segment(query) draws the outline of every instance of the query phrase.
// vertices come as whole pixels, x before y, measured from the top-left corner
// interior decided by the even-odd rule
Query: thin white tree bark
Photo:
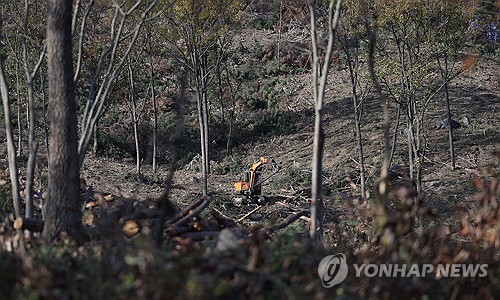
[[[10,100],[8,88],[3,69],[3,63],[0,58],[0,93],[3,101],[4,115],[7,144],[9,167],[10,177],[11,183],[13,204],[16,218],[22,217],[21,207],[20,192],[19,182],[18,175],[18,168],[16,154],[14,135],[13,131],[12,122],[12,115],[10,105]]]
[[[136,169],[137,175],[140,175],[140,168],[141,164],[140,157],[140,149],[138,131],[138,127],[139,117],[137,111],[137,102],[135,92],[135,86],[132,67],[129,62],[128,67],[129,84],[130,90],[130,98],[131,102],[130,111],[133,124],[134,134],[135,147],[136,155]]]

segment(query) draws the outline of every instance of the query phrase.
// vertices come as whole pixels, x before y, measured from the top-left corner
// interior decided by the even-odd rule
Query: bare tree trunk
[[[94,157],[97,157],[98,153],[99,143],[99,119],[97,119],[94,126],[93,131],[93,137],[92,141],[93,141],[92,149],[92,153]]]
[[[16,84],[17,106],[17,121],[18,137],[18,141],[17,156],[20,157],[22,152],[22,140],[23,136],[21,120],[21,112],[22,108],[20,99],[21,99],[20,92],[20,88],[19,67],[19,62],[16,54],[16,63],[15,61],[16,69]]]
[[[414,181],[414,160],[413,151],[412,132],[413,129],[412,124],[412,120],[410,116],[408,114],[411,112],[407,112],[407,138],[408,156],[409,170],[410,180]]]
[[[151,78],[152,92],[151,91],[152,95],[151,94],[153,105],[153,137],[152,135],[153,143],[153,150],[152,157],[153,173],[156,174],[157,164],[156,158],[157,156],[157,142],[158,120],[157,101],[156,99],[154,81],[153,77]]]
[[[210,162],[210,148],[209,127],[209,115],[208,100],[208,96],[205,91],[203,97],[203,120],[204,132],[204,136],[205,148],[204,146],[205,154],[205,162],[206,166],[205,168],[207,176],[211,173]]]
[[[36,162],[36,156],[38,148],[38,143],[32,140],[30,148],[30,153],[28,158],[26,174],[26,188],[25,192],[26,194],[25,213],[25,217],[29,218],[33,218],[33,210],[34,204],[33,200],[34,192],[34,188],[33,184],[35,172]]]
[[[400,121],[401,113],[401,103],[398,103],[398,107],[397,111],[396,122],[393,135],[392,144],[388,161],[388,166],[390,167],[391,164],[394,156],[397,142],[398,133]]]
[[[36,75],[45,55],[45,45],[41,53],[38,61],[33,70],[30,70],[27,51],[26,37],[28,33],[29,5],[29,1],[25,0],[24,34],[22,40],[23,55],[26,79],[27,78],[29,123],[28,140],[29,153],[27,165],[26,178],[26,186],[25,190],[26,196],[26,212],[25,210],[26,217],[31,218],[33,211],[33,191],[34,171],[36,163],[36,154],[37,150],[36,135],[36,122],[35,107],[34,84],[33,80]]]
[[[153,49],[151,41],[152,37],[151,36],[151,26],[148,31],[148,44],[150,59],[150,76],[151,94],[153,110],[153,125],[152,142],[153,146],[152,157],[152,162],[153,174],[156,174],[157,162],[156,163],[157,149],[157,140],[158,120],[157,103],[155,90],[154,69],[153,62],[154,64],[153,57]]]
[[[203,102],[202,96],[199,92],[198,95],[198,99],[197,103],[198,111],[198,115],[200,131],[200,142],[201,148],[202,166],[203,196],[206,196],[208,193],[208,171],[206,167],[206,153],[205,149],[206,145],[205,140],[205,130],[203,112],[203,106],[202,102]]]
[[[50,127],[50,146],[51,144],[48,196],[45,225],[42,234],[45,240],[49,243],[61,237],[62,233],[80,241],[81,235],[80,187],[77,140],[77,121],[72,54],[71,28],[72,14],[72,1],[64,0],[48,0],[47,35],[47,43],[49,98],[51,110]]]
[[[445,54],[444,57],[444,70],[441,71],[443,79],[445,80],[444,91],[446,103],[447,114],[448,124],[447,128],[448,130],[449,142],[450,158],[451,166],[452,170],[454,170],[456,166],[455,165],[455,156],[453,138],[453,129],[451,125],[451,115],[450,102],[448,84],[449,79],[448,70],[448,63],[447,54]]]
[[[360,191],[361,199],[366,199],[366,182],[365,177],[364,158],[362,138],[361,127],[360,122],[361,114],[358,108],[359,103],[358,94],[358,88],[357,71],[354,70],[358,65],[358,58],[356,52],[353,58],[351,55],[347,35],[344,34],[343,38],[340,43],[343,43],[344,51],[346,55],[347,61],[351,82],[352,99],[353,101],[354,113],[356,136],[358,147],[359,168],[360,174]]]
[[[0,89],[1,97],[3,101],[4,115],[6,135],[10,177],[11,183],[13,204],[16,218],[22,217],[21,207],[20,192],[19,182],[18,175],[18,168],[16,154],[14,135],[13,131],[12,122],[12,115],[10,105],[10,100],[8,88],[6,80],[4,74],[3,66],[3,62],[0,58]]]
[[[136,169],[137,175],[140,175],[140,149],[138,133],[138,124],[139,120],[137,112],[137,107],[135,91],[135,87],[132,68],[129,61],[128,67],[129,83],[130,87],[131,109],[131,115],[133,124],[136,155]]]
[[[204,58],[200,56],[195,46],[191,54],[191,59],[193,63],[193,71],[196,83],[197,103],[198,115],[200,130],[201,158],[202,158],[203,194],[205,197],[208,193],[208,175],[210,171],[209,160],[209,151],[208,149],[210,145],[208,138],[209,138],[208,127],[208,115],[207,82],[205,76],[205,64]]]
[[[340,14],[341,0],[337,0],[334,8],[334,0],[330,0],[328,21],[329,27],[328,44],[322,68],[320,68],[316,23],[316,0],[310,0],[308,4],[310,14],[311,36],[313,59],[313,92],[315,103],[315,122],[312,167],[311,206],[311,225],[309,233],[312,240],[317,240],[322,243],[324,239],[323,234],[323,219],[324,215],[323,200],[322,177],[322,167],[323,149],[325,136],[324,134],[322,120],[323,107],[325,95],[325,91],[331,56],[333,49],[333,44]]]
[[[206,165],[205,169],[207,178],[211,172],[210,167],[210,149],[209,126],[209,116],[208,93],[208,88],[209,88],[207,75],[207,57],[202,57],[199,59],[200,63],[199,67],[200,71],[202,102],[204,136],[205,148],[204,146],[205,153],[205,157],[204,162]]]

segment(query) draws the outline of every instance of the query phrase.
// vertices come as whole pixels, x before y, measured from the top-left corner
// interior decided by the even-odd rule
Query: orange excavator
[[[233,193],[235,197],[232,202],[237,205],[241,205],[245,200],[257,200],[257,204],[265,204],[265,198],[261,195],[262,187],[262,183],[263,183],[261,170],[263,166],[267,164],[271,164],[273,171],[277,171],[277,165],[273,159],[261,156],[252,165],[249,171],[244,172],[244,178],[240,181],[235,183]]]

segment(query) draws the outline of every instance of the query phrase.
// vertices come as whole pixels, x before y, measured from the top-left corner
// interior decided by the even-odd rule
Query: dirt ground
[[[482,167],[499,166],[492,152],[500,149],[500,61],[483,56],[473,70],[458,77],[450,84],[450,94],[454,119],[468,118],[470,125],[455,131],[456,170],[450,170],[447,131],[434,128],[446,117],[444,98],[441,94],[430,104],[426,126],[428,143],[423,171],[424,205],[436,210],[439,222],[446,222],[457,217],[456,207],[462,207],[471,211],[477,204],[473,196],[477,193],[470,180],[482,174]],[[257,222],[265,223],[276,216],[283,218],[291,213],[308,206],[311,168],[312,144],[314,117],[309,74],[285,75],[291,78],[283,89],[289,101],[281,104],[279,115],[286,119],[293,120],[293,130],[275,135],[256,137],[233,148],[233,156],[227,156],[223,150],[213,150],[212,168],[239,165],[241,172],[221,175],[217,172],[210,174],[209,189],[213,199],[212,206],[228,217],[238,219],[255,208],[255,204],[236,206],[231,202],[233,182],[237,182],[256,157],[263,155],[274,158],[281,168],[277,174],[263,173],[269,177],[263,184],[263,193],[270,202],[243,221],[249,224]],[[324,112],[324,123],[326,138],[324,153],[325,204],[331,215],[347,215],[359,203],[352,190],[359,184],[358,161],[350,86],[347,70],[331,70]],[[135,163],[132,157],[120,159],[105,156],[95,157],[88,155],[81,174],[87,185],[98,191],[141,200],[149,200],[152,205],[165,188],[164,181],[168,173],[168,165],[160,164],[155,175],[150,164],[143,164],[141,177],[135,176]],[[377,99],[368,98],[363,103],[362,133],[368,184],[372,195],[383,157],[382,110]],[[202,188],[199,159],[195,158],[192,162],[175,171],[174,182],[170,190],[170,197],[180,209],[200,197]],[[404,132],[401,127],[393,163],[398,166],[407,166]],[[273,32],[261,32],[259,36],[242,33],[240,43],[250,45],[258,39],[262,42],[276,40]],[[301,37],[297,32],[290,32],[282,38],[291,41]],[[2,151],[3,155],[0,159],[2,169],[7,168],[6,151]],[[0,131],[0,140],[5,141],[4,127]],[[391,111],[394,118],[396,109],[392,106]]]
[[[453,222],[459,215],[458,206],[470,212],[477,204],[473,197],[477,192],[472,183],[472,179],[481,175],[483,167],[499,165],[492,153],[500,148],[500,92],[499,61],[482,57],[474,70],[461,76],[451,84],[452,111],[455,119],[468,118],[471,125],[455,130],[456,169],[452,171],[449,166],[448,138],[446,130],[439,130],[435,128],[446,116],[445,103],[442,95],[438,95],[429,108],[427,127],[428,131],[427,139],[428,143],[423,173],[424,191],[424,205],[437,211],[437,222]],[[244,220],[247,224],[264,223],[275,217],[283,218],[294,212],[307,207],[309,194],[307,185],[311,167],[313,120],[314,115],[309,100],[309,77],[295,74],[294,80],[301,89],[297,89],[290,106],[282,112],[298,123],[293,132],[257,139],[253,142],[235,148],[233,154],[242,158],[241,175],[259,154],[272,157],[280,164],[279,173],[263,175],[271,177],[264,182],[263,193],[269,200],[268,204]],[[352,102],[349,96],[347,71],[334,71],[331,75],[325,112],[325,128],[326,138],[324,158],[325,205],[330,213],[348,216],[358,202],[351,188],[359,183],[357,168],[358,155],[356,149]],[[144,200],[157,198],[163,190],[163,180],[168,172],[167,166],[161,165],[154,176],[150,165],[145,164],[142,168],[143,177],[139,179],[134,174],[135,165],[132,159],[118,161],[104,157],[89,157],[82,171],[82,177],[96,190]],[[369,99],[364,102],[363,139],[369,187],[372,193],[383,157],[382,130],[382,111],[377,100]],[[233,183],[240,179],[240,175],[219,175],[214,172],[210,175],[209,186],[213,199],[212,206],[228,217],[238,219],[255,208],[256,204],[236,206],[231,201]],[[175,172],[174,183],[171,189],[171,198],[180,209],[201,196],[201,175],[197,166],[199,162],[195,157],[192,162]],[[401,130],[393,164],[400,166],[407,165],[405,140]],[[234,164],[234,158],[221,153],[212,153],[221,159],[212,162],[213,167]],[[292,179],[288,185],[282,182],[295,177],[306,178],[297,187]]]

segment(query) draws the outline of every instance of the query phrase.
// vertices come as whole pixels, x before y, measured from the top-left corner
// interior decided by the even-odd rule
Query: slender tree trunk
[[[25,189],[26,197],[26,208],[25,213],[26,217],[31,218],[33,210],[33,191],[34,171],[36,163],[36,154],[37,150],[36,135],[35,131],[36,127],[36,118],[35,114],[34,101],[33,84],[31,76],[27,73],[28,79],[28,95],[29,117],[29,131],[28,138],[29,152],[26,173],[26,185]]]
[[[388,160],[388,166],[389,168],[392,163],[392,162],[395,152],[397,141],[399,127],[401,114],[401,103],[399,103],[398,106],[396,119],[396,123],[394,129],[393,137],[392,140],[392,144],[389,157]]]
[[[154,79],[152,79],[152,92],[153,112],[153,137],[152,135],[153,143],[153,150],[152,157],[153,173],[156,174],[157,164],[156,158],[157,156],[157,140],[158,120],[157,104],[156,97],[154,88]]]
[[[211,173],[210,162],[210,148],[209,127],[209,116],[208,101],[208,97],[206,93],[207,92],[204,92],[203,99],[203,124],[204,128],[205,156],[206,157],[205,162],[206,166],[205,168],[207,176]]]
[[[412,125],[412,121],[411,117],[407,114],[407,138],[408,154],[409,168],[409,172],[410,180],[414,181],[414,162],[413,149],[412,132],[413,128]],[[407,113],[410,114],[410,112]]]
[[[26,174],[26,187],[25,191],[26,195],[25,212],[25,217],[29,218],[33,217],[33,209],[34,205],[33,201],[34,191],[34,180],[36,161],[36,156],[38,148],[38,142],[30,140],[30,153],[28,157],[27,167]]]
[[[203,58],[199,57],[196,48],[191,55],[194,66],[194,72],[196,83],[197,101],[198,115],[200,127],[200,140],[201,146],[203,185],[203,194],[205,197],[208,193],[208,175],[210,171],[209,160],[209,149],[208,117],[207,84],[204,71],[204,63]]]
[[[358,105],[357,95],[354,91],[353,98],[355,121],[356,133],[358,148],[359,165],[360,177],[361,197],[362,199],[366,199],[366,181],[365,177],[364,158],[361,127],[360,123],[360,119],[358,113],[357,105]]]
[[[158,117],[157,108],[157,104],[155,90],[154,70],[153,63],[153,59],[150,32],[149,37],[150,64],[150,74],[151,94],[153,110],[153,125],[152,142],[153,146],[152,161],[153,173],[156,174],[156,170],[157,164],[156,160],[157,152],[157,132],[158,122],[157,115]]]
[[[207,68],[207,56],[200,59],[201,64],[200,67],[200,71],[202,87],[202,106],[203,116],[204,136],[205,148],[204,146],[205,152],[205,160],[206,168],[205,168],[207,176],[211,173],[210,162],[210,148],[209,125],[209,114],[208,95],[208,91],[209,85],[208,87]]]
[[[136,169],[137,175],[140,175],[141,173],[141,169],[140,171],[141,166],[140,153],[140,148],[138,132],[138,121],[136,109],[135,107],[133,110],[133,121],[134,137],[135,141],[136,159]]]
[[[81,239],[81,230],[80,189],[77,138],[77,119],[73,73],[71,29],[72,11],[72,1],[66,0],[48,0],[47,35],[47,43],[49,98],[51,110],[50,125],[50,146],[51,144],[48,195],[46,210],[46,219],[42,235],[46,241],[50,243],[65,234],[72,238]]]
[[[446,54],[445,55],[444,60],[445,64],[444,69],[442,72],[443,78],[445,80],[444,91],[445,98],[446,102],[446,106],[448,123],[447,130],[448,128],[449,145],[450,157],[451,166],[452,170],[454,170],[456,166],[455,165],[455,155],[454,151],[453,134],[453,129],[451,125],[451,115],[450,102],[448,84],[448,62]]]
[[[12,116],[10,104],[10,98],[7,83],[4,74],[3,66],[3,62],[0,58],[0,89],[1,97],[3,101],[4,116],[6,135],[10,177],[11,183],[13,204],[16,218],[22,217],[21,206],[20,191],[18,175],[18,168],[16,154],[14,135],[12,124]]]
[[[93,138],[92,153],[94,157],[97,157],[98,153],[99,141],[99,120],[96,120],[93,130]]]
[[[330,64],[331,54],[333,50],[333,44],[340,14],[341,1],[337,0],[334,6],[334,0],[330,0],[328,20],[329,27],[328,42],[327,49],[325,53],[325,61],[320,69],[316,23],[316,1],[310,0],[308,4],[310,14],[311,40],[313,59],[313,94],[315,102],[315,117],[314,138],[312,164],[311,204],[311,226],[309,232],[310,236],[313,241],[318,240],[321,244],[324,240],[323,231],[323,220],[324,216],[322,178],[322,164],[325,134],[324,135],[322,117],[327,79]]]
[[[18,137],[18,141],[17,156],[20,157],[22,152],[22,137],[23,137],[21,116],[22,116],[21,112],[22,108],[21,101],[20,102],[21,97],[20,92],[20,88],[19,67],[19,62],[16,55],[16,84],[17,106],[17,121]]]
[[[364,158],[362,138],[361,128],[360,121],[361,115],[358,109],[358,96],[357,85],[358,87],[357,75],[354,69],[358,66],[356,53],[354,59],[352,58],[349,50],[349,46],[347,36],[344,35],[344,49],[347,59],[347,63],[349,71],[351,82],[352,97],[354,110],[355,127],[356,133],[356,138],[358,146],[359,169],[360,173],[360,191],[361,199],[366,199],[365,177]]]
[[[137,175],[140,175],[140,149],[138,133],[138,126],[139,118],[137,112],[137,105],[135,91],[135,86],[132,68],[129,61],[128,67],[129,81],[130,88],[131,106],[131,115],[133,124],[136,155],[136,169]]]
[[[198,91],[197,99],[198,115],[200,131],[201,159],[202,157],[202,173],[203,179],[202,177],[203,185],[203,196],[206,196],[208,193],[208,184],[206,164],[205,162],[206,158],[205,145],[206,147],[205,138],[205,131],[203,113],[203,106],[202,104],[203,100],[200,91]]]
[[[226,147],[226,151],[227,155],[232,155],[231,141],[232,137],[232,128],[233,124],[234,112],[231,112],[230,114],[229,121],[229,125],[227,138]]]
[[[33,211],[33,191],[34,171],[36,163],[36,154],[37,150],[36,135],[36,123],[37,123],[35,111],[34,80],[45,54],[45,48],[43,49],[39,59],[32,72],[29,67],[28,52],[26,38],[28,34],[28,22],[30,5],[28,0],[25,0],[25,9],[24,28],[22,42],[23,56],[28,93],[28,113],[29,123],[28,140],[29,152],[26,175],[26,186],[25,190],[26,196],[26,217],[31,218]]]

